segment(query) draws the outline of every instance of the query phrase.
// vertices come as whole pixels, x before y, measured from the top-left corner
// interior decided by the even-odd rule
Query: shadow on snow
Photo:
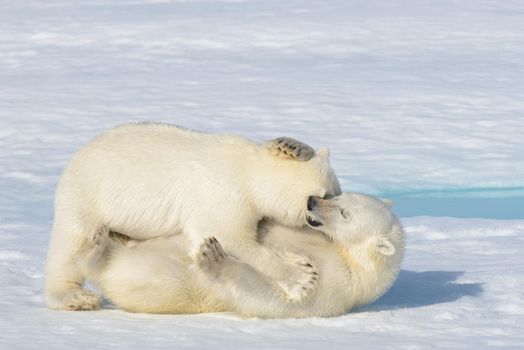
[[[456,301],[463,297],[470,296],[474,297],[480,295],[483,290],[481,283],[456,283],[457,278],[464,274],[464,271],[428,271],[420,272],[401,270],[397,280],[390,290],[381,298],[372,304],[359,308],[357,312],[390,310],[401,308],[412,308]]]

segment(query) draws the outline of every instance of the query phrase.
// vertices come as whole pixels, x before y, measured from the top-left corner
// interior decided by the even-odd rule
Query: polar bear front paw
[[[207,237],[203,242],[200,247],[199,254],[198,252],[197,257],[198,265],[202,268],[206,270],[216,269],[220,267],[225,260],[227,256],[223,249],[221,245],[215,237]]]
[[[280,137],[275,139],[268,142],[267,145],[271,152],[277,156],[284,158],[288,158],[300,161],[307,161],[314,157],[315,153],[314,149],[308,145],[304,143],[289,137]]]
[[[285,273],[285,278],[277,282],[278,286],[283,290],[286,300],[292,303],[299,303],[304,301],[309,295],[309,293],[317,287],[319,275],[315,267],[307,257],[297,254],[287,252],[281,255],[287,266]]]
[[[72,311],[87,311],[96,310],[100,309],[100,304],[101,304],[99,296],[92,292],[88,290],[83,289],[79,289],[72,292],[68,295],[67,300],[65,304],[65,309]]]

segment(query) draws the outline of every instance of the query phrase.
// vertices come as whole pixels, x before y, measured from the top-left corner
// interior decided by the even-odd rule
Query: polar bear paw
[[[289,137],[280,137],[275,139],[268,142],[267,145],[271,152],[275,155],[279,157],[293,159],[299,161],[307,161],[314,157],[315,153],[314,149],[308,145],[304,143]]]
[[[214,237],[207,237],[203,242],[200,247],[199,252],[197,256],[198,265],[202,268],[206,270],[216,269],[220,267],[225,260],[227,256],[221,245],[218,240]]]
[[[101,304],[99,296],[92,292],[88,290],[82,289],[78,289],[68,295],[68,299],[66,305],[66,309],[72,311],[87,311],[96,310],[100,309],[100,304]]]
[[[317,287],[318,283],[319,275],[313,263],[305,256],[289,252],[286,252],[280,255],[286,263],[287,267],[285,274],[285,278],[277,282],[278,285],[282,290],[287,301],[293,303],[300,303],[307,299],[309,293]]]

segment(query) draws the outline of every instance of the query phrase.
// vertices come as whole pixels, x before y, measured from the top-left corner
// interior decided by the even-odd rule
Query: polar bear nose
[[[311,195],[308,199],[307,206],[307,208],[310,212],[313,209],[316,204],[316,198],[312,196]]]

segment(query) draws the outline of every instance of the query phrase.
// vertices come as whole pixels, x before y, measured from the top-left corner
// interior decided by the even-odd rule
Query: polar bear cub
[[[141,123],[119,126],[100,135],[78,152],[65,169],[57,189],[55,201],[55,216],[46,267],[45,293],[48,306],[55,309],[76,310],[91,310],[99,307],[99,298],[93,293],[83,288],[86,255],[95,245],[93,238],[102,230],[123,232],[132,239],[140,240],[184,234],[189,251],[196,253],[203,238],[213,234],[230,254],[250,264],[266,274],[277,277],[286,299],[293,302],[301,300],[312,288],[309,283],[312,271],[305,271],[300,263],[307,259],[294,256],[276,256],[274,252],[256,242],[257,223],[265,216],[283,224],[292,226],[303,225],[306,214],[305,205],[309,197],[340,193],[340,187],[328,159],[327,149],[316,152],[307,145],[289,138],[282,138],[259,144],[239,136],[201,133],[166,124]]]
[[[291,253],[308,256],[319,272],[314,275],[318,286],[300,303],[290,303],[283,300],[277,280],[260,272],[252,266],[231,256],[220,244],[216,238],[206,238],[196,261],[187,254],[186,239],[183,235],[140,242],[130,242],[126,246],[108,238],[107,234],[99,233],[98,246],[91,254],[90,275],[94,284],[119,307],[134,312],[163,313],[189,313],[231,311],[246,317],[277,318],[302,317],[324,317],[342,315],[356,306],[371,302],[381,296],[393,283],[398,273],[404,250],[404,233],[400,223],[390,209],[390,202],[366,195],[354,193],[346,193],[328,200],[317,199],[309,202],[308,223],[315,228],[292,228],[273,223],[264,223],[259,228],[259,236],[265,246],[279,254]]]

